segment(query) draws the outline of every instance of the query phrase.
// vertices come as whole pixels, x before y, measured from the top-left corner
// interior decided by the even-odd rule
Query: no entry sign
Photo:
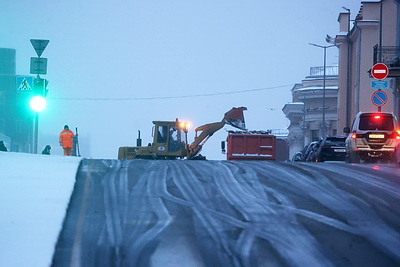
[[[374,65],[371,70],[371,75],[376,79],[380,80],[384,79],[388,76],[389,72],[389,70],[387,66],[385,64],[381,63],[378,63]]]
[[[386,104],[388,100],[388,96],[387,95],[384,91],[379,90],[372,93],[371,100],[374,105],[380,107]]]

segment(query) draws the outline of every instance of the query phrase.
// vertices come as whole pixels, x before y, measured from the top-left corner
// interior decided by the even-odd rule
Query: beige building
[[[400,113],[399,106],[399,98],[398,98],[400,71],[400,0],[383,0],[381,1],[363,1],[353,23],[350,21],[350,11],[339,14],[338,22],[340,26],[339,33],[336,35],[335,42],[339,49],[339,70],[338,85],[339,89],[338,98],[338,133],[343,133],[342,131],[345,126],[351,126],[352,120],[358,112],[378,111],[378,106],[374,105],[371,98],[373,93],[377,88],[373,88],[372,83],[375,79],[371,75],[371,69],[373,65],[379,62],[384,63],[389,67],[389,76],[384,80],[388,82],[388,88],[383,90],[387,95],[387,103],[379,108],[385,112],[393,112],[398,118]]]
[[[340,13],[338,18],[339,26],[339,32],[335,38],[326,38],[330,43],[336,45],[339,49],[338,76],[326,75],[326,108],[325,113],[326,135],[342,135],[344,126],[350,126],[356,114],[361,111],[366,112],[375,111],[392,112],[400,119],[400,0],[388,0],[374,1],[362,1],[358,13],[352,17],[351,11]],[[322,89],[321,85],[322,77],[313,77],[313,67],[309,76],[300,84],[296,84],[292,90],[292,102],[284,106],[283,111],[290,121],[288,138],[289,152],[290,157],[305,146],[304,145],[322,136],[321,132],[322,122]],[[377,80],[371,76],[371,68],[377,63],[383,63],[389,67],[389,76],[382,81],[387,82],[387,89],[381,88],[387,95],[387,102],[379,107],[373,104],[372,96],[379,88],[371,83]]]

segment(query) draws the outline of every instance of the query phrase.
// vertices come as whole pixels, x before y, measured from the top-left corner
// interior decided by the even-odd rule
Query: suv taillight
[[[363,135],[361,134],[352,133],[351,138],[354,139],[359,138],[363,138]]]
[[[392,139],[398,139],[399,141],[400,137],[400,130],[396,130],[398,131],[391,132],[393,133],[388,136],[388,137]]]

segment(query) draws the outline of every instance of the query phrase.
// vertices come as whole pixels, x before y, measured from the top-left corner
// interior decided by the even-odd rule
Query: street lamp
[[[309,43],[310,45],[324,49],[324,56],[323,75],[323,109],[322,116],[323,114],[322,121],[322,138],[325,138],[326,136],[326,124],[325,120],[326,96],[326,91],[325,93],[326,87],[326,49],[332,47],[336,45],[332,45],[324,46],[312,43]]]

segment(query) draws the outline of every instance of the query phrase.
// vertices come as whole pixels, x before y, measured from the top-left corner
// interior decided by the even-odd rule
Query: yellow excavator
[[[222,128],[227,124],[245,131],[245,124],[243,111],[248,109],[244,107],[240,107],[238,108],[233,108],[226,113],[220,122],[211,123],[200,126],[195,129],[196,134],[194,140],[191,144],[188,144],[187,137],[188,130],[187,128],[188,124],[177,119],[174,121],[153,121],[153,142],[148,144],[148,146],[141,146],[140,131],[139,134],[136,147],[120,147],[118,153],[118,159],[183,159],[185,158],[190,160],[197,159],[205,159],[205,157],[199,154],[206,141],[216,132]]]

